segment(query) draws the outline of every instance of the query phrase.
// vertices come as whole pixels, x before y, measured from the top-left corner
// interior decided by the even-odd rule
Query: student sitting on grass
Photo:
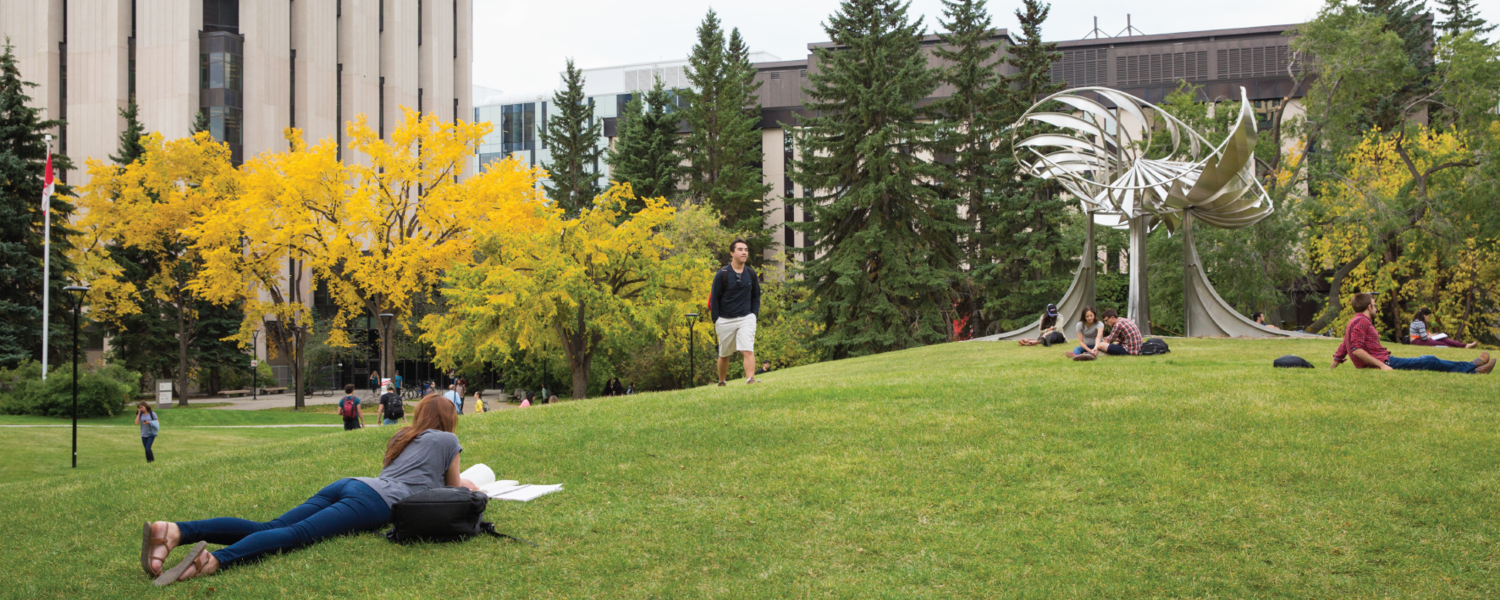
[[[1430,308],[1422,307],[1416,314],[1409,328],[1410,343],[1416,345],[1440,347],[1471,348],[1477,347],[1477,342],[1465,344],[1443,334],[1429,333],[1428,329],[1430,316],[1432,312]]]
[[[1068,354],[1069,358],[1093,350],[1100,345],[1104,336],[1104,326],[1098,319],[1092,306],[1084,306],[1080,320],[1075,326],[1075,330],[1079,346]]]
[[[454,432],[457,419],[453,402],[434,394],[423,399],[417,407],[413,425],[399,430],[391,439],[384,456],[383,468],[377,478],[360,477],[339,479],[277,519],[264,523],[229,517],[195,521],[146,523],[143,529],[141,566],[160,586],[217,572],[221,569],[270,554],[306,546],[328,537],[382,528],[391,521],[391,506],[408,496],[427,489],[446,486],[478,490],[472,482],[461,478],[460,455],[462,448]],[[182,544],[194,544],[187,557],[172,569],[161,571],[171,550]],[[215,552],[205,552],[206,543],[228,544]]]
[[[1378,306],[1371,294],[1360,293],[1353,296],[1352,305],[1356,313],[1347,326],[1343,340],[1335,353],[1331,368],[1336,368],[1347,359],[1352,359],[1357,369],[1374,368],[1386,371],[1395,370],[1419,370],[1487,374],[1493,369],[1495,362],[1486,351],[1475,361],[1448,361],[1429,355],[1413,358],[1394,357],[1379,343],[1379,335],[1373,325],[1373,320],[1378,313]]]
[[[1118,317],[1116,310],[1111,308],[1103,311],[1103,321],[1111,330],[1110,336],[1099,341],[1095,348],[1073,355],[1073,360],[1093,360],[1102,352],[1111,355],[1139,355],[1143,340],[1138,327],[1132,320]]]
[[[1063,343],[1066,339],[1064,335],[1057,330],[1058,311],[1055,304],[1049,303],[1041,320],[1039,338],[1024,338],[1017,341],[1020,346],[1031,346],[1038,345],[1049,346],[1055,343]]]

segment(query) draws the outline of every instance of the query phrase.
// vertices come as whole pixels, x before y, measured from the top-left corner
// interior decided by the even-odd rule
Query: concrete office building
[[[403,116],[402,106],[450,120],[471,116],[472,0],[0,0],[0,38],[10,37],[23,79],[39,85],[29,91],[43,118],[67,121],[55,134],[54,150],[72,157],[76,170],[59,175],[73,185],[86,183],[86,159],[108,160],[125,125],[118,112],[134,98],[144,129],[172,138],[187,136],[199,110],[207,115],[213,137],[229,145],[236,163],[266,151],[285,149],[284,128],[298,127],[310,143],[332,138],[347,147],[343,124],[363,113],[382,135],[388,135]],[[307,283],[302,291],[309,304],[317,305],[319,296]],[[267,358],[264,335],[254,351],[258,358]],[[274,366],[286,386],[287,368]]]
[[[1071,87],[1098,86],[1116,88],[1151,102],[1160,102],[1183,80],[1202,86],[1202,101],[1238,101],[1239,87],[1244,86],[1265,130],[1270,127],[1269,117],[1285,98],[1292,98],[1286,116],[1298,115],[1304,89],[1295,89],[1290,72],[1289,25],[1062,41],[1058,43],[1059,60],[1052,66],[1052,81]],[[767,259],[779,260],[784,252],[807,247],[804,234],[793,231],[786,223],[806,220],[806,215],[782,199],[801,197],[807,192],[791,180],[787,171],[797,152],[784,128],[808,113],[803,106],[809,73],[817,71],[813,48],[833,46],[829,43],[813,43],[804,59],[783,61],[762,54],[755,56],[761,117],[764,182],[772,187],[766,198],[767,226],[775,228],[778,247],[765,249]],[[546,162],[548,157],[531,132],[545,123],[548,92],[500,97],[476,110],[475,119],[496,123],[496,131],[481,152],[481,162],[520,152],[528,160]],[[585,70],[587,95],[594,104],[596,117],[603,120],[602,147],[614,143],[617,116],[632,93],[651,87],[651,78],[642,76],[645,68],[656,68],[671,87],[671,70],[687,63],[679,61]],[[1008,31],[996,30],[991,39],[1005,48],[1015,44]],[[931,34],[922,43],[934,66],[940,62],[931,56],[940,39]],[[936,89],[929,101],[949,96],[952,89],[947,86]],[[1009,64],[998,66],[1002,75],[1014,74],[1015,68]],[[607,177],[607,165],[601,165],[601,177]]]
[[[340,124],[363,114],[385,134],[400,120],[403,105],[448,120],[471,114],[472,0],[0,0],[0,37],[11,37],[24,79],[39,84],[32,91],[34,105],[44,109],[44,116],[68,122],[58,133],[58,150],[72,157],[78,171],[62,175],[71,183],[83,183],[85,158],[105,159],[117,149],[117,135],[124,125],[117,112],[135,99],[144,128],[171,138],[186,136],[198,111],[207,113],[214,138],[229,144],[237,162],[268,150],[284,149],[283,128],[300,127],[309,141],[332,139],[348,144]]]
[[[476,86],[473,93],[476,99],[473,120],[492,123],[494,130],[484,140],[478,154],[479,165],[514,155],[531,165],[545,166],[551,162],[550,152],[541,139],[541,131],[547,121],[553,91],[509,94],[499,90]],[[659,77],[667,88],[689,88],[686,59],[672,61],[659,61],[585,69],[580,69],[584,82],[584,94],[593,107],[594,118],[602,122],[602,137],[597,141],[600,149],[608,148],[614,141],[617,118],[635,94],[651,89]],[[776,56],[763,52],[752,52],[749,59],[758,64],[779,60]],[[596,169],[602,185],[608,185],[609,166],[602,159]]]

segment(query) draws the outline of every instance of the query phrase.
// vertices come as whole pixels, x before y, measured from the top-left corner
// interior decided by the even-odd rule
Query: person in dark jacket
[[[727,385],[729,357],[736,352],[741,352],[748,384],[760,383],[755,377],[754,341],[757,317],[760,308],[761,290],[756,273],[747,263],[749,252],[748,242],[737,238],[731,245],[731,263],[722,267],[714,276],[710,299],[710,309],[719,343],[718,373],[720,386]]]

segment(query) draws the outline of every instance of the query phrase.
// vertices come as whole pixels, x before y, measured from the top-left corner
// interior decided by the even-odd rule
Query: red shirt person
[[[1373,319],[1378,313],[1378,306],[1370,293],[1360,293],[1353,296],[1352,305],[1357,314],[1349,323],[1343,340],[1335,353],[1331,368],[1336,368],[1346,360],[1352,360],[1358,368],[1371,368],[1383,370],[1420,370],[1465,373],[1487,374],[1493,369],[1496,361],[1486,352],[1481,353],[1480,357],[1472,361],[1448,361],[1429,355],[1413,358],[1394,357],[1380,343],[1378,334],[1373,325]]]

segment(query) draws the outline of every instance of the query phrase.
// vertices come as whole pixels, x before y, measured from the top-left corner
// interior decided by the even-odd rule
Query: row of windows
[[[227,89],[235,91],[242,91],[243,64],[243,58],[238,54],[219,52],[200,54],[200,89]]]
[[[215,140],[231,144],[238,145],[242,143],[242,110],[236,107],[220,106],[207,107],[209,130]]]

